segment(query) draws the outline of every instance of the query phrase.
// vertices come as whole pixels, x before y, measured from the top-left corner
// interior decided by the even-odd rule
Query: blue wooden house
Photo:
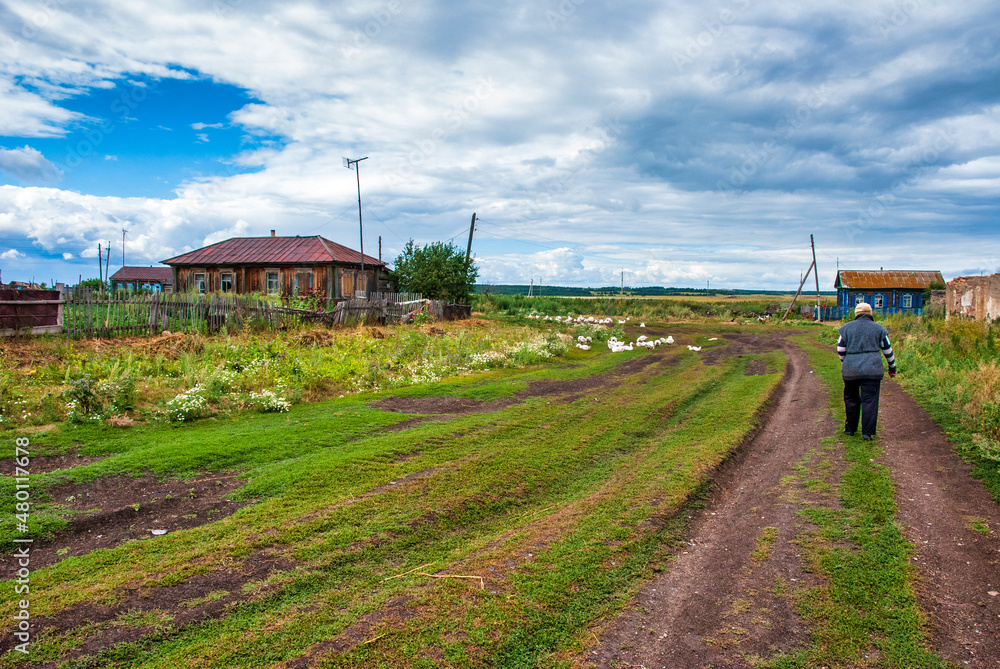
[[[921,313],[924,306],[924,293],[932,283],[944,284],[943,275],[938,271],[886,270],[838,270],[835,286],[838,296],[838,310],[845,315],[859,303],[868,302],[875,311],[882,313]]]

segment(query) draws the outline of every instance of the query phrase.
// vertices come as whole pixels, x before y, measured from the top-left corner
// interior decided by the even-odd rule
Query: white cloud
[[[10,261],[15,260],[26,257],[27,255],[15,249],[10,249],[0,254],[0,260]]]
[[[14,149],[0,148],[0,170],[23,183],[34,184],[46,184],[55,183],[61,180],[63,176],[63,172],[50,162],[37,150],[28,146]]]

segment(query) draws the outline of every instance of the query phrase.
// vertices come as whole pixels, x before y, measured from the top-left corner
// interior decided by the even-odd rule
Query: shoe
[[[857,433],[853,431],[847,431],[846,428],[843,432],[844,435],[849,436],[853,436]]]
[[[862,439],[866,441],[874,440],[876,436],[872,435],[862,435]]]

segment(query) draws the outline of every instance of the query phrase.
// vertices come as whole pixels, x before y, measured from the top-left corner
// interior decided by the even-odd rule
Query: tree
[[[399,290],[403,292],[417,292],[429,299],[443,300],[455,303],[467,303],[475,285],[478,269],[472,260],[466,260],[465,252],[454,245],[437,242],[418,247],[411,238],[394,262],[394,268],[391,274]]]
[[[89,278],[80,282],[77,287],[80,288],[89,288],[106,291],[109,291],[109,283],[105,282],[98,278]]]

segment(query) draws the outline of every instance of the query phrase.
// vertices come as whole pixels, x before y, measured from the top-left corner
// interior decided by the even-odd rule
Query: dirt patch
[[[60,657],[57,662],[42,665],[43,669],[62,665],[67,661],[94,654],[123,642],[132,642],[160,631],[158,626],[143,625],[143,612],[160,615],[164,625],[179,628],[202,619],[220,617],[238,603],[262,595],[273,587],[260,583],[273,573],[293,569],[293,563],[264,549],[256,552],[240,564],[230,568],[193,576],[180,585],[151,587],[139,586],[122,589],[116,593],[114,604],[105,605],[88,602],[73,606],[53,616],[33,619],[33,623],[40,632],[40,641],[82,626],[110,623],[97,628],[78,646]],[[9,651],[15,642],[12,635],[4,635],[0,640],[0,653]],[[254,584],[245,591],[244,586]]]
[[[727,333],[722,336],[727,345],[715,345],[704,349],[701,354],[703,362],[708,365],[714,365],[725,359],[750,354],[757,354],[769,352],[781,348],[781,343],[784,333],[758,334]]]
[[[48,489],[51,500],[71,523],[67,529],[57,532],[52,538],[34,541],[31,553],[32,568],[38,569],[70,557],[83,555],[97,549],[114,547],[132,540],[157,540],[151,530],[165,530],[169,533],[210,523],[230,515],[247,504],[229,501],[223,497],[246,483],[231,473],[203,475],[191,480],[158,480],[151,474],[138,479],[125,476],[104,477],[82,484],[61,484]],[[10,579],[16,570],[14,560],[5,560],[1,577]],[[33,467],[42,457],[32,459]]]
[[[807,355],[793,345],[765,337],[727,351],[733,355],[782,348],[788,359],[784,378],[765,421],[754,437],[729,460],[716,477],[717,489],[703,510],[690,512],[690,529],[686,547],[667,571],[638,594],[629,610],[618,619],[611,621],[600,636],[600,643],[583,662],[595,667],[663,667],[745,666],[747,653],[764,657],[805,646],[809,640],[807,627],[796,615],[788,598],[774,594],[780,579],[792,585],[807,583],[793,540],[798,505],[782,495],[781,479],[789,466],[834,429],[828,415],[825,391],[810,370]],[[757,563],[750,556],[767,528],[778,529],[769,558]]]
[[[105,458],[107,456],[84,456],[73,454],[63,454],[65,455],[43,456],[31,456],[29,471],[34,475],[73,468],[97,462]],[[1,475],[15,476],[16,472],[13,467],[8,471],[5,469]]]
[[[369,405],[385,411],[405,413],[463,415],[496,411],[514,402],[505,399],[487,402],[468,398],[446,397],[391,397],[373,402]]]
[[[573,401],[582,393],[615,387],[621,384],[627,379],[643,372],[651,365],[658,363],[669,365],[676,364],[676,359],[667,357],[667,350],[662,350],[627,360],[606,374],[563,380],[540,380],[531,382],[527,388],[508,398],[488,401],[453,397],[390,397],[372,402],[368,406],[386,411],[415,414],[429,414],[429,417],[414,418],[388,427],[388,431],[401,431],[427,421],[440,421],[459,416],[500,411],[532,397],[559,397],[566,402]]]
[[[896,488],[897,518],[903,526],[907,538],[915,547],[912,563],[919,571],[917,594],[921,608],[928,617],[931,647],[945,659],[964,667],[1000,667],[1000,595],[989,595],[1000,590],[1000,508],[979,481],[970,476],[971,467],[956,455],[941,430],[924,410],[894,381],[883,382],[879,424],[881,443],[885,453],[879,460],[890,467]]]

